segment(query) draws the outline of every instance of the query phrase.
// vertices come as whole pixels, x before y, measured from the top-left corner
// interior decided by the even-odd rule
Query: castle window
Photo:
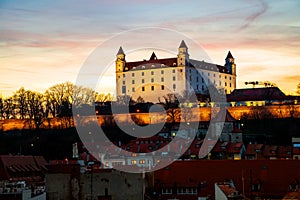
[[[145,82],[143,78],[142,81],[143,84]]]
[[[222,85],[220,80],[219,82],[219,86],[221,86]]]
[[[125,81],[123,81],[123,85],[125,85]]]
[[[127,75],[123,74],[123,78],[127,77],[125,76]]]
[[[161,74],[164,74],[164,70],[161,70]]]
[[[174,75],[173,77],[173,81],[176,81],[176,77]]]
[[[144,72],[142,72],[141,75],[144,76]]]
[[[230,87],[232,86],[231,83],[229,83]]]
[[[216,74],[213,74],[213,77],[216,77]]]
[[[133,86],[132,91],[133,92],[135,92],[135,88]]]
[[[219,78],[221,78],[221,75],[219,75]]]
[[[132,84],[135,84],[135,80],[132,80]]]
[[[176,87],[176,84],[173,84],[173,88],[175,91]]]
[[[154,82],[154,78],[151,78],[151,82]]]
[[[210,73],[208,71],[208,76],[210,76]]]
[[[164,90],[164,85],[162,85],[161,88],[161,90]]]
[[[134,75],[136,74],[132,73],[132,77],[136,76]]]
[[[180,72],[183,72],[182,68],[181,70],[180,68]]]
[[[175,69],[174,70],[173,68],[172,73],[175,73]]]
[[[151,86],[151,90],[154,91],[154,86]]]
[[[225,76],[225,79],[227,79],[227,76]]]
[[[229,80],[231,80],[231,77],[229,77]]]
[[[196,81],[198,84],[199,80],[199,77],[196,77]]]
[[[176,66],[176,63],[173,63],[173,66]]]
[[[142,91],[145,91],[145,87],[142,87]]]
[[[164,82],[164,77],[161,77],[161,82]]]
[[[151,71],[151,75],[154,75],[154,71]]]
[[[227,86],[227,82],[225,82],[225,88]]]
[[[192,80],[192,76],[190,74],[189,78],[191,82]]]

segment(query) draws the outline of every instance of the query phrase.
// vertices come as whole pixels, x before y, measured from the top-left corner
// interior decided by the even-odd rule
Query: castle
[[[183,39],[178,49],[177,57],[158,59],[153,51],[149,60],[126,62],[125,54],[121,46],[118,52],[116,60],[116,91],[117,97],[119,96],[130,95],[135,101],[139,96],[148,101],[157,102],[159,98],[171,93],[180,94],[182,95],[185,92],[193,92],[197,94],[207,94],[209,85],[213,85],[218,89],[223,89],[226,94],[231,93],[236,87],[236,65],[233,57],[230,51],[229,51],[225,60],[225,65],[218,65],[202,61],[192,59],[189,57],[188,48]]]

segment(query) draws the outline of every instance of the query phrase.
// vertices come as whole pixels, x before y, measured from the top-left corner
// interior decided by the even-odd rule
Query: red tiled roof
[[[162,67],[170,67],[177,66],[177,58],[165,58],[163,59],[155,59],[139,61],[131,62],[126,62],[125,65],[124,71],[128,71],[133,69],[133,67],[136,67],[136,69],[143,69],[142,66],[144,66],[146,68],[151,68],[153,64],[156,67],[161,67],[162,63],[164,66]],[[174,64],[175,62],[175,66]]]
[[[277,196],[284,196],[287,192],[289,186],[294,179],[300,180],[300,162],[296,160],[243,160],[237,161],[223,160],[219,161],[215,160],[194,160],[192,161],[177,161],[162,169],[154,171],[154,178],[155,186],[160,192],[163,187],[185,186],[183,187],[198,187],[199,183],[205,181],[207,187],[204,187],[199,190],[200,196],[206,196],[209,194],[214,194],[214,183],[221,182],[227,180],[233,180],[235,186],[238,191],[243,191],[243,185],[246,196],[251,196],[251,186],[254,180],[261,180],[261,190],[257,194],[262,196],[267,193],[268,195]],[[162,199],[165,199],[162,195]]]
[[[292,158],[292,146],[279,146],[278,149],[278,158]]]
[[[257,154],[257,150],[260,150],[261,154],[262,152],[263,144],[248,144],[246,150],[246,155],[255,155]]]
[[[222,191],[227,197],[231,195],[233,193],[238,191],[234,188],[230,186],[232,185],[228,184],[218,184],[219,187]]]
[[[243,143],[239,142],[241,143],[229,143],[228,149],[227,152],[230,153],[235,153],[233,154],[237,153],[240,153],[243,146]]]
[[[25,172],[31,176],[35,173],[47,170],[46,166],[45,168],[46,162],[43,157],[39,156],[17,156],[5,155],[1,155],[0,158],[0,180],[8,180],[13,177],[18,179],[19,177],[17,176],[24,176],[23,172]]]
[[[274,100],[282,100],[286,98],[286,95],[277,87],[269,87],[265,88],[259,88],[235,89],[231,94],[227,95],[227,100],[228,102],[247,101],[255,101]]]
[[[265,145],[263,151],[263,156],[266,157],[276,157],[277,155],[278,146],[270,145]]]

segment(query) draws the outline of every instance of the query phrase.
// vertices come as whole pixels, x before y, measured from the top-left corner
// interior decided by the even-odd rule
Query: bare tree
[[[25,119],[27,111],[26,98],[26,89],[25,91],[24,87],[22,87],[14,93],[13,98],[14,101],[16,105],[17,112],[20,118],[21,119]]]
[[[45,111],[43,103],[44,101],[43,96],[41,93],[28,90],[27,92],[26,90],[26,98],[27,110],[28,120],[30,128],[32,128],[32,124],[34,124],[35,129],[39,129],[43,123],[43,121],[45,117],[44,111]]]
[[[163,96],[165,102],[163,103],[167,113],[167,116],[171,122],[172,123],[174,123],[180,121],[181,117],[181,110],[179,108],[179,103],[178,99],[175,94],[167,94],[167,96]]]

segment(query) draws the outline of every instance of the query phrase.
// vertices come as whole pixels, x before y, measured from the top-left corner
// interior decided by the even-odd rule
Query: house
[[[235,199],[236,200],[240,199],[241,200],[245,198],[239,193],[241,192],[237,191],[232,181],[230,182],[225,182],[215,183],[215,199],[220,200],[231,200]]]
[[[246,198],[259,199],[281,199],[289,192],[294,191],[300,179],[300,163],[296,160],[236,160],[192,160],[188,161],[177,161],[164,168],[154,172],[154,184],[153,188],[147,188],[147,194],[150,195],[155,199],[177,199],[181,200],[186,199],[191,199],[198,200],[199,198],[206,199],[217,199],[215,196],[215,183],[221,183],[233,181],[234,185],[236,191],[240,191]]]
[[[287,96],[277,87],[266,87],[264,88],[251,88],[235,89],[232,93],[227,95],[227,98],[228,106],[259,106],[272,105],[293,104],[297,104],[299,100],[299,96]]]
[[[45,186],[45,174],[47,170],[46,165],[47,164],[44,158],[40,156],[24,156],[4,155],[0,155],[0,199],[26,199],[30,200],[39,199],[46,199]]]
[[[265,145],[261,144],[248,144],[246,148],[246,152],[245,155],[247,160],[253,160],[262,159],[263,157],[263,146]]]

